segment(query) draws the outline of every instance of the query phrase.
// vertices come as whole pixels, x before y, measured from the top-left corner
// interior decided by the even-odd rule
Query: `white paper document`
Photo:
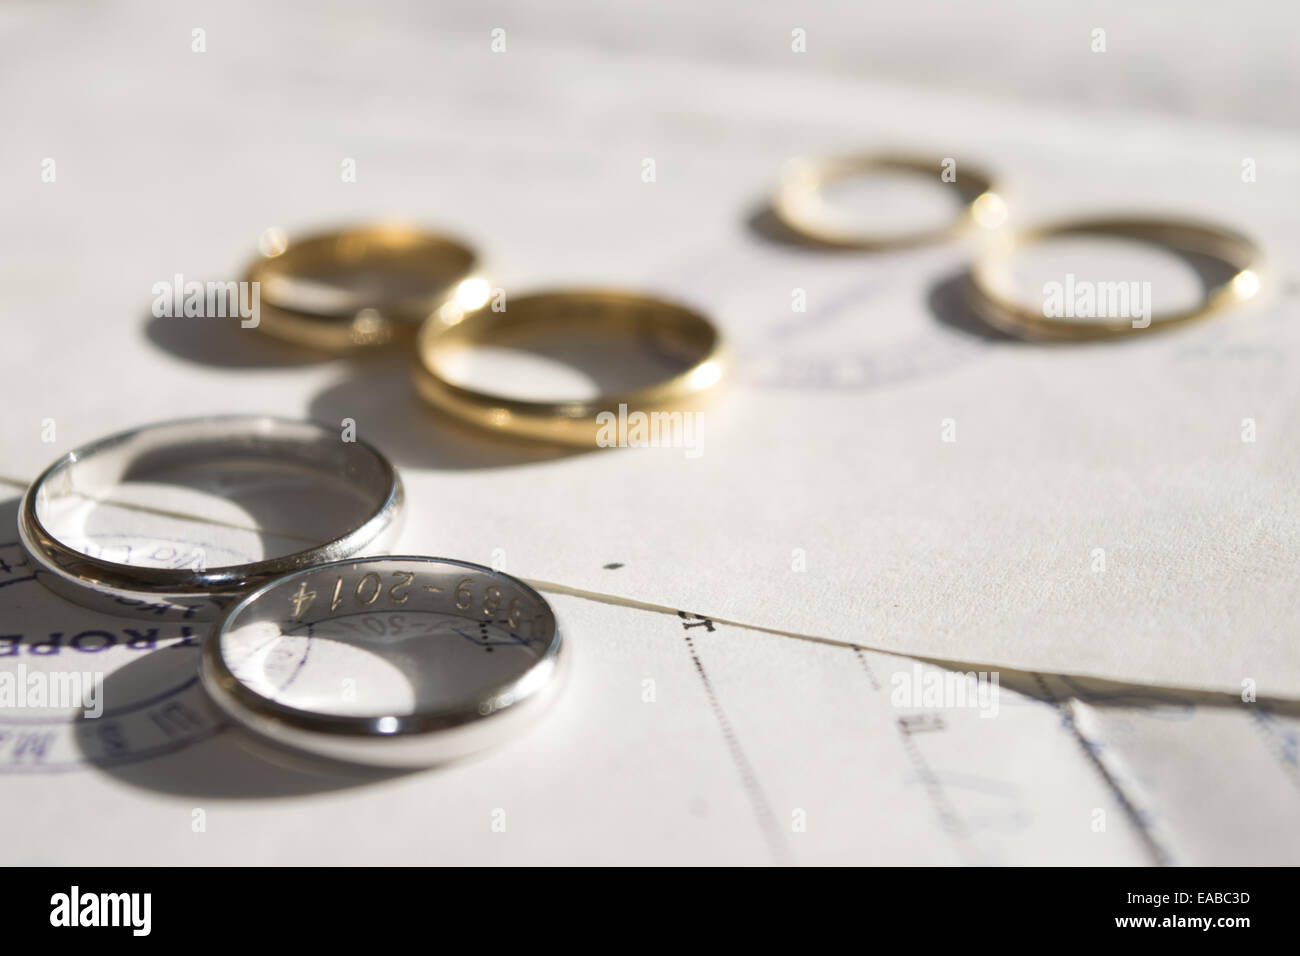
[[[150,864],[919,863],[1014,864],[1295,863],[1300,857],[1295,827],[1297,714],[1215,698],[1004,672],[996,683],[895,656],[804,641],[681,615],[656,613],[552,594],[575,664],[555,710],[519,739],[480,757],[428,771],[386,778],[273,761],[239,743],[241,732],[219,721],[196,681],[197,635],[184,625],[110,620],[62,603],[25,577],[20,564],[0,582],[10,616],[48,621],[53,631],[3,640],[6,672],[102,672],[103,713],[6,709],[0,724],[0,767],[9,804],[24,810],[0,817],[0,842],[11,864]]]
[[[9,404],[2,424],[7,476],[21,482],[75,444],[158,418],[242,411],[347,419],[402,467],[410,489],[410,548],[483,561],[500,548],[515,573],[760,625],[938,657],[1235,692],[1250,678],[1266,696],[1300,696],[1294,557],[1300,537],[1294,506],[1300,451],[1286,429],[1299,393],[1295,217],[1300,143],[1287,133],[1226,131],[1151,117],[1097,116],[1093,138],[1035,108],[874,87],[867,82],[685,63],[661,71],[638,59],[543,45],[496,58],[459,37],[382,33],[396,52],[381,95],[365,107],[305,59],[276,60],[263,93],[227,83],[222,58],[168,50],[127,27],[114,41],[69,38],[55,54],[80,63],[82,42],[139,95],[122,97],[46,66],[0,150],[7,167],[50,152],[63,153],[56,182],[10,178],[4,311]],[[699,457],[669,448],[551,458],[474,439],[431,420],[412,395],[403,363],[293,363],[257,330],[149,315],[156,281],[236,277],[269,225],[289,230],[393,216],[442,225],[476,241],[507,293],[587,282],[653,289],[690,300],[718,320],[737,352],[736,376],[723,402],[705,416]],[[898,145],[991,168],[1007,186],[1013,221],[1156,208],[1219,220],[1258,239],[1273,264],[1261,302],[1197,328],[1138,341],[1061,349],[995,340],[965,327],[948,289],[972,256],[968,245],[881,255],[827,255],[771,241],[752,222],[791,155]],[[154,117],[182,117],[198,99],[241,119],[238,137],[188,138]],[[427,122],[410,122],[416,89],[439,88]],[[36,47],[17,43],[11,70],[36,69]],[[1246,143],[1261,172],[1252,184],[1239,176]],[[99,145],[123,126],[141,131],[105,153]],[[342,159],[357,160],[357,182],[340,181]],[[792,289],[806,292],[807,312],[792,312]],[[45,420],[57,423],[57,441],[41,442]],[[642,181],[644,158],[655,160],[656,181]]]
[[[436,29],[407,29],[395,18],[230,4],[208,12],[206,53],[192,51],[190,14],[128,6],[86,13],[98,29],[65,31],[70,14],[24,7],[0,11],[8,74],[24,81],[3,107],[0,360],[5,386],[0,444],[0,675],[74,670],[103,676],[105,713],[0,706],[0,771],[5,777],[0,863],[1006,863],[1300,863],[1300,652],[1300,507],[1300,272],[1300,132],[1143,112],[1068,114],[1028,100],[715,57],[672,57],[523,28],[494,56],[487,21],[461,7]],[[152,421],[239,412],[347,423],[397,465],[406,488],[405,532],[395,551],[487,563],[538,584],[554,602],[576,663],[556,710],[524,737],[473,761],[382,779],[286,768],[249,754],[206,703],[195,676],[201,628],[109,617],[60,601],[33,579],[13,529],[19,495],[41,469],[80,444]],[[733,351],[733,375],[688,448],[626,448],[573,453],[481,435],[430,414],[411,388],[408,354],[325,360],[303,356],[240,324],[151,313],[156,283],[238,279],[268,227],[292,234],[395,218],[463,235],[483,252],[490,283],[508,295],[587,285],[645,290],[689,303],[717,322]],[[989,170],[1004,188],[1013,226],[1064,217],[1151,211],[1219,222],[1258,241],[1269,262],[1255,302],[1184,330],[1104,344],[1050,347],[1007,340],[977,323],[961,295],[972,241],[885,253],[829,253],[784,242],[766,209],[784,162],[796,155],[898,149]],[[347,63],[380,56],[385,70],[363,74]]]

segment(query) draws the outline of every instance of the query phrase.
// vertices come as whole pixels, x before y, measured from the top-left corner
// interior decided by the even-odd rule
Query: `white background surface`
[[[404,550],[488,561],[500,550],[511,573],[755,625],[946,659],[1237,692],[1248,677],[1266,697],[1300,696],[1296,590],[1296,274],[1297,81],[1290,49],[1295,13],[1278,5],[1078,8],[1067,15],[1024,3],[953,12],[940,5],[657,5],[640,13],[597,5],[278,6],[18,4],[0,10],[5,49],[0,311],[7,404],[0,431],[14,493],[56,455],[103,434],[163,417],[241,411],[352,419],[403,468],[411,504]],[[854,652],[779,638],[719,636],[699,649],[746,756],[739,765],[683,651],[680,621],[565,600],[570,630],[587,669],[542,737],[463,768],[323,794],[295,782],[295,799],[238,799],[191,776],[219,739],[143,764],[137,779],[81,769],[79,797],[134,822],[111,832],[68,810],[67,776],[25,775],[9,793],[49,816],[8,843],[21,861],[470,861],[1166,861],[1296,859],[1268,821],[1295,806],[1294,729],[1218,703],[1216,729],[1163,737],[1142,704],[1132,719],[1105,708],[1097,726],[1125,743],[1108,777],[1084,760],[1051,708],[1036,735],[1013,734],[1006,716],[947,752],[950,768],[976,755],[996,794],[1013,785],[1032,809],[1006,820],[959,799],[955,832],[942,796],[882,830],[875,822],[936,791],[903,742],[871,740],[899,716],[856,686]],[[660,289],[704,306],[728,332],[742,359],[736,383],[708,421],[704,456],[649,450],[559,458],[521,453],[433,423],[411,398],[400,358],[296,364],[255,333],[160,325],[149,316],[152,284],[172,277],[236,279],[266,226],[295,230],[394,215],[445,227],[476,240],[508,290],[590,281]],[[941,320],[944,287],[970,257],[963,245],[880,257],[828,257],[778,246],[750,228],[785,158],[801,152],[897,145],[993,167],[1008,184],[1017,221],[1110,209],[1162,209],[1223,220],[1258,237],[1275,267],[1265,301],[1233,318],[1154,341],[1055,352],[990,340]],[[63,626],[45,598],[15,597],[25,583],[3,591],[7,630],[42,635]],[[1117,782],[1156,819],[1143,837],[1123,810],[1102,841],[1087,825]],[[680,681],[680,708],[641,703],[640,680],[661,673]],[[191,834],[191,809],[226,807],[223,838]],[[491,844],[489,812],[507,804],[533,819]],[[786,834],[793,808],[815,806],[803,844]],[[1204,776],[1206,753],[1241,760],[1232,775]],[[582,795],[558,786],[561,765],[593,783]],[[810,313],[790,314],[791,288],[808,290]],[[792,28],[808,29],[808,54],[790,53]],[[1107,29],[1108,53],[1088,52],[1095,26]],[[493,27],[507,29],[507,53],[489,52]],[[957,420],[958,443],[939,442],[942,419]],[[1257,160],[1258,182],[1241,183],[1242,157]],[[1106,575],[1089,570],[1094,547],[1108,551]],[[1244,417],[1258,421],[1258,442],[1240,442]],[[191,53],[192,28],[206,29],[207,53]],[[356,159],[358,182],[340,182],[343,159]],[[656,159],[658,182],[641,182],[643,158]],[[45,157],[57,161],[57,182],[40,181]],[[57,442],[39,440],[44,419],[57,422]],[[791,571],[793,549],[807,553],[807,572]]]

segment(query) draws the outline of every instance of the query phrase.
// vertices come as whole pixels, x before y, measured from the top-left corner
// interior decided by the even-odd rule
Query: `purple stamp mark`
[[[92,717],[80,706],[51,706],[52,701],[23,699],[0,706],[0,773],[51,773],[127,764],[176,752],[216,735],[226,726],[200,686],[198,675],[199,648],[207,626],[119,618],[96,613],[65,601],[41,586],[18,542],[2,542],[0,550],[0,671],[46,686],[69,674],[96,675],[101,713]]]

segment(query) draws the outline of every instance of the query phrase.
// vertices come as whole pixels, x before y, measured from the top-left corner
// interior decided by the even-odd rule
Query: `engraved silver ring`
[[[427,766],[457,758],[491,745],[533,723],[561,684],[562,642],[555,615],[545,598],[521,580],[484,566],[442,558],[395,556],[344,560],[300,570],[266,584],[240,601],[214,626],[205,643],[201,663],[203,686],[221,710],[248,733],[242,740],[256,750],[292,751],[349,763],[391,768]]]

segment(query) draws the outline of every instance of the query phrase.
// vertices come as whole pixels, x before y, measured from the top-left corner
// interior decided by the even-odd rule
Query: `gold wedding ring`
[[[469,308],[486,300],[490,287],[476,273],[478,256],[466,245],[453,238],[404,225],[386,223],[288,240],[274,230],[263,236],[258,257],[248,269],[246,280],[259,283],[260,303],[258,328],[277,338],[331,352],[343,352],[411,340],[420,323],[451,297],[459,297]]]
[[[987,175],[967,164],[916,157],[869,154],[853,154],[837,156],[795,159],[788,163],[772,203],[772,210],[780,221],[802,239],[816,245],[850,249],[877,250],[915,246],[950,239],[972,226],[996,228],[1007,219],[1007,205]],[[833,216],[824,196],[828,188],[845,180],[877,172],[910,173],[934,177],[936,182],[957,189],[962,200],[964,210],[955,220],[941,227],[900,234],[892,234],[846,228],[838,217]],[[944,178],[950,170],[952,179]]]
[[[1213,314],[1254,297],[1260,289],[1262,271],[1261,254],[1256,244],[1244,235],[1219,226],[1197,222],[1156,218],[1098,218],[1038,227],[1007,236],[991,243],[972,265],[970,277],[971,304],[986,321],[1005,332],[1021,338],[1048,341],[1090,341],[1169,329]],[[1062,310],[1046,302],[1035,309],[1016,297],[1012,269],[1016,255],[1028,246],[1058,237],[1099,235],[1138,240],[1185,254],[1217,261],[1224,266],[1222,281],[1208,282],[1203,301],[1191,308],[1148,315],[1137,321],[1131,308],[1101,308],[1103,297],[1108,307],[1130,298],[1125,287],[1139,284],[1127,281],[1098,283],[1090,316],[1068,317],[1056,314]]]
[[[416,388],[425,400],[441,411],[494,432],[589,448],[602,444],[601,435],[611,416],[630,410],[647,414],[695,411],[705,403],[723,377],[726,363],[720,332],[706,318],[691,309],[649,296],[611,291],[583,290],[539,293],[509,299],[505,309],[496,310],[491,303],[468,311],[451,301],[425,322],[417,338]],[[505,347],[556,333],[575,336],[618,336],[683,365],[684,370],[652,385],[586,400],[560,401],[527,401],[481,391],[450,381],[440,369],[440,362],[450,351],[471,346]]]

